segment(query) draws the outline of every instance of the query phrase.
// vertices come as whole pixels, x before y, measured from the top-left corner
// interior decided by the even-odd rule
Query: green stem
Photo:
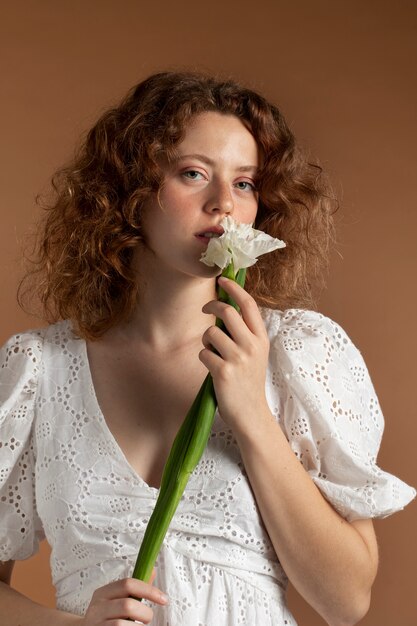
[[[216,403],[211,375],[208,374],[194,402],[176,436],[163,472],[158,498],[153,512],[147,526],[132,576],[140,580],[149,581],[153,567],[171,521],[182,495],[191,473],[198,463],[204,451],[211,429],[216,409]]]
[[[136,562],[132,576],[137,579],[149,582],[155,562],[170,524],[192,472],[200,460],[206,447],[212,427],[217,406],[212,377],[209,373],[206,377],[176,436],[164,469],[156,505],[148,523]],[[232,262],[221,274],[237,282],[243,287],[245,281],[246,269],[241,270],[235,275]],[[218,292],[219,300],[226,302],[239,310],[238,306],[219,285]],[[227,332],[222,321],[216,318],[216,325]]]

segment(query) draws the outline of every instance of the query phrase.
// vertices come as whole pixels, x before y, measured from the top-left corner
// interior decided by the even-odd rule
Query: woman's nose
[[[230,189],[228,185],[224,184],[219,184],[211,189],[210,195],[205,205],[205,210],[211,213],[228,214],[233,212],[234,206],[234,200]]]

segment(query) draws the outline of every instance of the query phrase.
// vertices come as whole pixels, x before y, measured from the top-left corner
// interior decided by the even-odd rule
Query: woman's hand
[[[219,277],[219,283],[240,307],[241,315],[231,306],[217,300],[211,301],[202,307],[203,312],[221,318],[231,337],[216,326],[209,327],[202,337],[204,348],[198,356],[212,375],[219,411],[223,419],[234,429],[246,429],[249,421],[257,415],[270,412],[265,395],[265,381],[269,350],[269,339],[258,307],[254,299],[234,281]],[[212,351],[212,346],[219,354]]]
[[[127,625],[133,621],[149,625],[153,617],[153,610],[135,598],[143,598],[159,604],[165,605],[168,601],[162,592],[152,586],[156,573],[154,567],[151,578],[150,583],[145,582],[131,578],[127,578],[110,583],[97,589],[94,593],[86,613],[81,622],[82,626],[118,626]]]

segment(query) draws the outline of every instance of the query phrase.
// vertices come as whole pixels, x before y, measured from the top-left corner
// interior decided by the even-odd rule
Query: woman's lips
[[[196,234],[196,238],[205,244],[209,243],[210,239],[219,237],[224,233],[224,229],[221,227],[213,227],[200,232],[200,233]]]
[[[219,229],[219,230],[215,229],[217,230],[208,230],[196,235],[196,238],[202,242],[206,244],[208,244],[211,239],[220,237],[223,233],[224,232]]]
[[[207,237],[203,235],[196,235],[196,237],[198,240],[206,245],[208,245],[209,242],[211,238]]]

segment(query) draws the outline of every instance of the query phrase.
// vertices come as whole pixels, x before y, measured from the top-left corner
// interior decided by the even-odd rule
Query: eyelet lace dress
[[[51,565],[58,608],[83,616],[95,589],[111,581],[131,575],[139,547],[158,493],[135,473],[106,425],[95,395],[84,340],[75,337],[67,320],[43,329],[13,336],[1,350],[0,392],[0,561],[26,559],[37,551],[39,541],[45,537],[52,548]],[[284,312],[261,309],[271,342],[266,388],[270,409],[285,433],[295,454],[321,491],[339,513],[348,520],[387,516],[404,507],[415,495],[415,489],[377,467],[376,458],[384,425],[381,411],[363,359],[340,326],[317,312],[292,309]],[[188,484],[158,556],[156,585],[167,592],[171,602],[166,606],[153,605],[155,626],[232,626],[254,624],[265,626],[296,625],[284,601],[287,580],[264,526],[233,433],[217,413],[209,443]]]

